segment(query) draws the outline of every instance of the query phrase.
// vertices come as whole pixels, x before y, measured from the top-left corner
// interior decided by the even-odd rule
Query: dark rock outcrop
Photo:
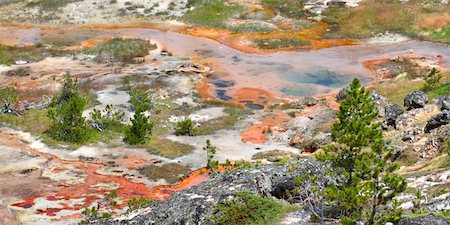
[[[427,216],[416,218],[407,218],[402,220],[399,224],[400,225],[448,225],[450,221],[442,217],[441,217],[434,215],[427,215]]]
[[[447,95],[441,96],[435,99],[434,102],[435,104],[439,106],[442,111],[446,110],[450,110],[450,93]]]
[[[389,126],[395,126],[395,122],[398,117],[404,112],[402,107],[400,105],[394,104],[389,104],[385,106],[385,124]]]
[[[343,100],[347,97],[346,90],[346,88],[344,88],[340,90],[336,96],[336,100],[337,102],[341,102]]]
[[[169,199],[160,201],[154,202],[144,208],[133,211],[119,217],[93,222],[93,224],[109,225],[114,224],[125,224],[129,225],[134,224],[164,225],[183,224],[203,224],[206,219],[211,213],[213,207],[217,202],[234,197],[236,192],[246,190],[256,194],[272,197],[283,198],[286,191],[295,188],[297,184],[294,182],[294,178],[304,173],[315,174],[323,174],[324,170],[328,170],[328,168],[312,159],[302,159],[297,162],[292,164],[276,165],[274,164],[261,166],[251,170],[236,170],[228,172],[224,172],[209,180],[199,185],[173,194]],[[321,177],[319,181],[325,183],[334,182],[333,178]]]
[[[415,91],[408,95],[404,98],[404,106],[409,110],[416,108],[423,108],[428,102],[428,97],[426,93],[424,91],[418,90],[419,91]]]
[[[427,124],[425,128],[425,132],[428,133],[432,130],[439,127],[447,124],[450,123],[450,111],[447,110],[439,114],[432,116],[427,122]]]

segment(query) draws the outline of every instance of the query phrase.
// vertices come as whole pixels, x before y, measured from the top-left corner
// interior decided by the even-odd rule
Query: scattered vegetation
[[[310,42],[304,41],[300,39],[293,37],[283,37],[281,38],[276,38],[272,39],[266,38],[258,38],[254,40],[256,47],[263,49],[277,49],[282,48],[299,47],[303,46],[310,45]]]
[[[206,224],[223,225],[227,224],[246,225],[275,224],[281,220],[284,215],[292,209],[292,208],[281,203],[274,199],[253,194],[247,191],[237,192],[235,198],[218,202],[213,208],[211,216],[207,220]]]
[[[191,11],[187,12],[184,16],[184,20],[194,25],[207,27],[220,28],[225,26],[225,22],[232,16],[237,14],[243,10],[242,6],[227,5],[224,0],[194,0],[189,3],[195,8]]]
[[[113,106],[111,105],[107,105],[103,110],[93,109],[94,110],[90,113],[90,117],[93,122],[93,123],[97,125],[99,129],[103,130],[108,129],[112,129],[117,128],[121,129],[123,126],[123,121],[125,114],[125,112],[121,110],[115,110]]]
[[[48,54],[43,50],[38,48],[32,47],[18,47],[6,46],[0,45],[0,65],[11,65],[15,63],[15,61],[24,60],[22,61],[33,62],[37,62],[43,60]]]
[[[35,135],[41,135],[50,128],[51,121],[48,115],[47,110],[43,110],[31,109],[33,110],[28,110],[23,113],[21,117],[16,116],[11,114],[0,114],[0,124],[10,126],[15,129],[22,130],[26,132],[29,132]]]
[[[17,102],[19,95],[17,90],[12,86],[8,86],[0,88],[0,100],[4,103],[9,105],[13,105]]]
[[[338,33],[348,37],[363,38],[372,36],[377,33],[394,32],[412,36],[417,36],[423,33],[432,33],[424,36],[426,38],[443,41],[449,41],[447,33],[448,25],[441,22],[445,20],[445,15],[450,11],[450,6],[441,3],[437,1],[425,1],[415,0],[404,2],[393,0],[386,0],[382,1],[374,0],[362,1],[356,8],[349,8],[333,7],[325,12],[325,21],[338,26]]]
[[[402,212],[394,198],[398,194],[406,190],[406,180],[393,172],[399,167],[395,164],[390,162],[393,156],[394,151],[385,145],[380,124],[373,121],[379,115],[369,93],[364,90],[357,79],[354,79],[347,90],[347,98],[341,102],[340,109],[337,113],[338,122],[332,126],[332,138],[335,143],[327,147],[315,157],[320,161],[330,162],[336,173],[343,177],[344,181],[326,187],[323,193],[326,200],[344,210],[340,218],[343,224],[354,224],[360,221],[370,225],[390,222],[395,223],[401,219]]]
[[[149,165],[143,168],[141,171],[142,174],[152,180],[157,181],[161,179],[163,179],[167,181],[167,183],[172,184],[177,182],[191,171],[189,167],[181,165],[182,164],[173,163],[169,163],[161,166],[153,165]]]
[[[273,31],[273,28],[270,26],[265,24],[255,23],[243,23],[245,24],[235,25],[237,26],[232,26],[228,28],[231,32],[236,33],[269,33]]]
[[[190,145],[184,144],[167,139],[157,139],[150,141],[148,144],[144,145],[148,150],[149,153],[161,156],[167,158],[171,158],[171,159],[175,158],[191,153],[194,149],[194,147]]]
[[[101,61],[108,60],[106,61],[123,62],[129,63],[132,62],[134,58],[139,57],[143,57],[149,54],[149,51],[155,49],[156,45],[147,40],[137,39],[131,39],[115,38],[102,45],[82,50],[83,53],[97,55],[97,58]]]
[[[298,19],[304,18],[310,15],[308,12],[304,10],[304,5],[305,1],[291,0],[262,0],[262,4],[267,7],[274,10],[279,12],[284,16],[289,18]]]
[[[140,197],[138,198],[134,197],[127,201],[129,209],[131,210],[135,210],[143,207],[155,201],[156,200],[152,200],[145,197]]]
[[[51,11],[56,10],[67,5],[67,4],[77,2],[82,0],[38,0],[36,1],[29,1],[26,5],[26,7],[38,7],[42,10],[47,11]]]

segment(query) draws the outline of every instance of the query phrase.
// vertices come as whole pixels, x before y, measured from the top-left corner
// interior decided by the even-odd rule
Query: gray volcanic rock
[[[344,88],[340,90],[336,96],[336,100],[337,102],[341,102],[343,100],[347,97],[346,90],[346,88]]]
[[[400,225],[447,225],[450,221],[442,217],[437,216],[433,215],[427,215],[427,216],[416,218],[407,218],[402,220],[399,224]]]
[[[441,96],[434,100],[434,103],[439,106],[442,111],[446,110],[450,110],[450,93],[447,95]]]
[[[389,104],[385,106],[385,119],[386,125],[390,126],[394,126],[395,124],[396,119],[404,112],[402,107],[400,105],[394,104]]]
[[[416,108],[423,108],[428,102],[428,97],[426,93],[424,91],[418,90],[419,91],[415,91],[408,95],[404,98],[404,106],[409,110]]]
[[[450,111],[446,110],[446,111],[431,117],[427,122],[427,124],[425,128],[425,132],[428,133],[432,130],[439,127],[447,124],[450,123]]]
[[[261,195],[279,198],[283,198],[287,190],[297,187],[294,178],[304,173],[315,174],[320,174],[329,168],[313,159],[300,159],[298,162],[281,165],[270,164],[258,167],[251,170],[236,170],[224,172],[209,180],[199,185],[173,194],[169,199],[160,201],[154,202],[144,208],[136,210],[115,218],[93,222],[93,224],[109,225],[114,224],[129,225],[133,224],[137,225],[144,224],[164,225],[185,224],[203,224],[208,216],[210,215],[213,207],[217,202],[234,197],[236,192],[246,190]],[[319,182],[329,183],[335,181],[334,178],[322,177]]]

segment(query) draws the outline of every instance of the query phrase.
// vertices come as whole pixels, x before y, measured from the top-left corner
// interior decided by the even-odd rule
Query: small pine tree
[[[179,136],[184,135],[192,136],[194,135],[196,131],[194,123],[190,118],[186,118],[176,123],[175,128],[175,135]]]
[[[332,138],[335,144],[326,147],[323,152],[317,153],[316,158],[320,161],[330,162],[336,173],[340,174],[344,179],[336,185],[329,185],[324,192],[324,196],[329,202],[341,207],[343,211],[341,218],[342,224],[355,224],[360,220],[370,225],[375,224],[385,224],[382,222],[395,222],[400,219],[401,212],[393,198],[407,187],[405,180],[394,172],[397,167],[390,162],[393,151],[385,146],[380,124],[373,121],[378,114],[369,92],[366,92],[357,79],[354,79],[347,90],[347,98],[341,102],[340,109],[337,113],[338,122],[332,126]]]
[[[48,117],[52,120],[51,126],[47,132],[49,136],[55,139],[55,140],[71,142],[72,143],[83,143],[87,141],[90,137],[91,131],[87,125],[85,119],[82,115],[82,113],[87,103],[86,99],[80,94],[76,94],[69,98],[65,100],[61,105],[57,105],[56,107],[49,109],[48,113]]]
[[[68,72],[65,76],[63,85],[59,94],[54,96],[51,102],[50,106],[54,107],[55,106],[63,104],[66,101],[70,100],[73,96],[78,95],[80,94],[78,90],[78,86],[76,80],[72,79],[69,73]]]
[[[202,149],[207,152],[207,163],[206,168],[211,170],[213,172],[218,168],[219,162],[213,159],[216,153],[216,147],[212,145],[210,140],[209,139],[206,142],[206,146]]]
[[[146,92],[132,87],[129,81],[125,81],[126,85],[129,90],[130,98],[129,102],[134,110],[134,117],[131,121],[132,125],[128,127],[126,131],[125,130],[124,142],[131,145],[144,144],[148,142],[148,139],[151,134],[153,127],[149,117],[145,115],[145,112],[150,109],[151,101]]]
[[[423,91],[428,92],[432,90],[434,88],[438,87],[441,79],[442,77],[439,70],[435,68],[432,68],[428,74],[424,77],[424,79],[426,83],[424,84]]]

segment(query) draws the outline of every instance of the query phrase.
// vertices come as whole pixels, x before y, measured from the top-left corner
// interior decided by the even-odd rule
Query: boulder
[[[447,225],[450,221],[442,217],[434,215],[431,214],[423,217],[415,218],[406,218],[400,221],[399,225]]]
[[[446,110],[450,110],[450,93],[447,95],[441,96],[434,100],[434,103],[439,106],[442,111]]]
[[[404,112],[402,107],[400,105],[396,104],[389,104],[384,107],[385,114],[385,121],[386,125],[391,126],[395,126],[395,122],[400,115]]]
[[[425,132],[428,133],[432,130],[439,127],[447,124],[450,123],[450,111],[446,110],[445,111],[439,114],[433,116],[428,120],[425,128]]]
[[[418,90],[419,91],[415,91],[408,95],[404,98],[404,106],[409,110],[416,108],[423,108],[428,102],[428,97],[426,93],[424,91]]]
[[[346,90],[346,88],[344,88],[340,90],[336,96],[336,100],[337,102],[341,102],[343,100],[347,97]]]

